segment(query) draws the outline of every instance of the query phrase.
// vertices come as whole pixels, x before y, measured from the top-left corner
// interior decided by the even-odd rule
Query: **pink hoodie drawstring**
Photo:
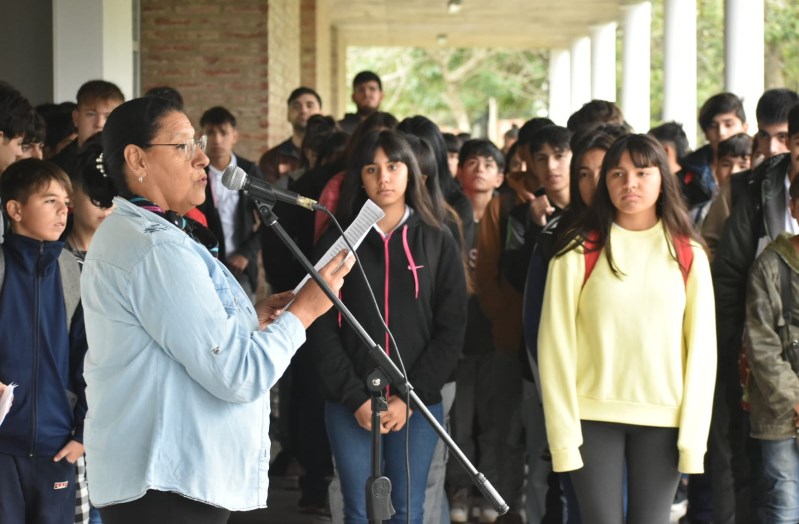
[[[409,247],[407,236],[408,227],[406,224],[403,228],[402,237],[404,250],[409,263],[409,267],[408,268],[412,271],[415,285],[415,297],[418,301],[419,295],[419,279],[417,270],[424,266],[417,266],[413,258],[411,251]]]

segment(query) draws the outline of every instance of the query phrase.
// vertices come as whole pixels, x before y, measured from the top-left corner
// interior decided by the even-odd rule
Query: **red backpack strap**
[[[674,239],[674,244],[678,261],[680,265],[684,283],[687,284],[688,276],[690,272],[694,256],[693,249],[689,238],[685,236],[676,236]]]
[[[583,285],[584,286],[591,274],[598,261],[600,254],[600,250],[596,248],[598,247],[599,235],[598,231],[590,231],[583,244],[584,254],[585,269]]]

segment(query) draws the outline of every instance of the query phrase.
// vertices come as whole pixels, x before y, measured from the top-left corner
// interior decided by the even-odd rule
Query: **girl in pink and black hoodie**
[[[455,368],[462,347],[466,317],[466,284],[459,249],[453,236],[442,224],[442,215],[432,205],[412,151],[400,133],[392,130],[365,134],[353,150],[343,184],[338,214],[345,227],[352,221],[368,197],[380,206],[385,215],[368,234],[357,251],[370,286],[374,292],[379,310],[395,337],[397,347],[390,341],[361,277],[350,279],[341,290],[341,298],[374,340],[379,343],[397,364],[400,352],[409,379],[419,397],[437,418],[442,419],[440,390]],[[368,355],[368,349],[334,310],[318,319],[308,332],[327,400],[325,412],[327,430],[343,492],[346,523],[367,522],[364,486],[370,474],[370,453],[371,401],[364,381],[376,366]],[[410,522],[422,524],[425,486],[429,467],[438,437],[420,414],[415,416],[411,405],[410,418],[406,418],[406,400],[389,388],[387,392],[388,410],[381,413],[381,432],[383,436],[384,474],[392,480],[392,503],[397,512],[390,522],[406,522],[405,431],[410,431],[411,499]],[[337,236],[330,230],[318,246],[323,253]]]

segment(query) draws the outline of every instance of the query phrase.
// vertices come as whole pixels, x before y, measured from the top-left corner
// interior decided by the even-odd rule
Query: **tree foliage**
[[[354,47],[347,50],[347,77],[351,79],[358,70],[370,69],[381,75],[387,97],[382,107],[400,118],[416,114],[424,114],[442,125],[465,130],[473,123],[484,117],[489,97],[497,98],[500,118],[528,118],[546,113],[548,102],[547,70],[548,66],[548,50],[421,48],[374,48]],[[785,87],[799,91],[799,59],[796,54],[799,44],[799,3],[795,0],[765,0],[765,87]],[[724,0],[697,0],[697,100],[700,105],[709,97],[724,90]],[[652,0],[651,112],[653,125],[661,121],[663,107],[663,20],[664,0]],[[617,51],[617,86],[621,87],[621,41],[623,34],[619,28]]]
[[[386,95],[382,108],[401,118],[417,114],[424,114],[441,125],[466,130],[484,115],[490,96],[497,99],[500,118],[526,117],[544,110],[547,105],[547,53],[538,51],[476,48],[461,49],[449,48],[354,48],[348,49],[347,69],[349,79],[358,71],[368,69],[381,75]]]

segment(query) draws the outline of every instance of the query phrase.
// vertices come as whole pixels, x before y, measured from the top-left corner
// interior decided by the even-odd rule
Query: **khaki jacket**
[[[783,233],[765,249],[755,262],[750,273],[746,304],[746,350],[751,372],[749,383],[749,394],[751,409],[751,437],[769,440],[787,439],[796,436],[795,420],[797,416],[793,408],[799,403],[799,378],[792,368],[784,351],[794,341],[799,341],[799,328],[792,323],[786,331],[783,326],[779,265],[783,259],[791,268],[792,318],[799,320],[799,256],[790,240],[791,234]]]

